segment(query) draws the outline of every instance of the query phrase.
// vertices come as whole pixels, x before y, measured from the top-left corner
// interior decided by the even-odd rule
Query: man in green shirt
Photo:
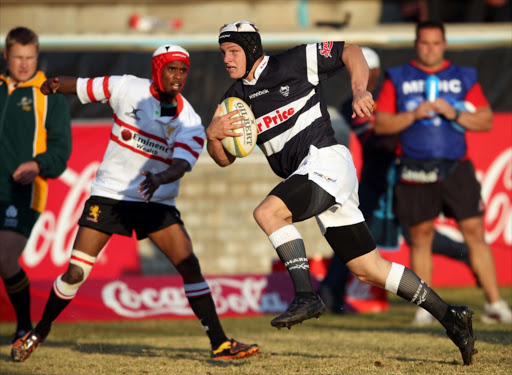
[[[6,38],[5,49],[3,55],[7,63],[7,71],[0,75],[0,261],[0,276],[3,281],[17,317],[17,327],[13,341],[31,331],[29,281],[18,261],[30,235],[32,229],[40,214],[45,209],[48,189],[47,178],[56,178],[64,171],[71,151],[71,135],[69,106],[64,96],[60,95],[46,96],[40,93],[39,87],[46,79],[45,74],[37,69],[39,47],[38,36],[30,28],[18,27],[9,31]]]

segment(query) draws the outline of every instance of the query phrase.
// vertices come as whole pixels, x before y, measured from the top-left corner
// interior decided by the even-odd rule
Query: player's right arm
[[[369,69],[361,50],[358,46],[345,43],[343,51],[342,60],[350,76],[353,96],[353,111],[352,118],[358,116],[364,118],[371,118],[373,113],[374,101],[371,93],[367,90],[367,86],[369,75]]]
[[[44,95],[48,95],[57,93],[66,94],[76,94],[76,86],[77,78],[68,76],[60,76],[58,77],[48,78],[42,85],[40,89]]]
[[[115,104],[114,106],[112,95],[116,88],[127,76],[108,76],[89,78],[83,78],[67,76],[60,76],[47,79],[42,85],[40,89],[43,94],[50,95],[55,93],[66,94],[75,94],[82,104],[93,103],[108,103],[114,110]]]
[[[233,124],[239,120],[239,117],[234,115],[238,114],[240,110],[233,111],[221,116],[220,117],[221,108],[220,104],[216,110],[210,124],[206,130],[207,150],[212,159],[221,167],[225,167],[231,164],[235,161],[236,157],[226,152],[221,142],[221,140],[228,136],[240,136],[239,134],[234,132],[235,129],[244,127],[244,124]]]

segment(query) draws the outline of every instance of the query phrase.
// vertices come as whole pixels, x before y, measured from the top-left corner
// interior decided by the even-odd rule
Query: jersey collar
[[[436,69],[424,69],[419,67],[417,61],[415,60],[411,60],[410,62],[412,66],[413,66],[420,70],[430,74],[436,73],[447,68],[447,67],[451,65],[451,64],[448,60],[444,60],[442,65],[440,68]]]
[[[181,112],[183,108],[183,99],[180,93],[176,95],[177,104],[177,108],[176,113],[173,119],[177,118]],[[159,95],[157,91],[154,87],[151,81],[150,82],[150,87],[149,89],[152,96],[160,103]]]
[[[269,57],[267,54],[262,60],[255,70],[254,73],[254,79],[250,81],[245,80],[244,78],[243,81],[244,85],[254,85],[257,83],[258,79],[263,71],[264,71],[268,64]]]
[[[39,88],[43,84],[46,79],[45,73],[41,71],[37,71],[35,75],[30,79],[23,82],[19,82],[17,85],[13,85],[8,74],[0,74],[0,80],[4,81],[7,85],[9,94],[13,92],[16,88],[30,87],[34,87]]]

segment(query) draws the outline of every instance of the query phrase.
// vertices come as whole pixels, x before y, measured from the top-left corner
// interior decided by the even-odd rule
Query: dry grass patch
[[[24,363],[14,363],[10,361],[7,337],[15,329],[13,324],[0,323],[0,375],[117,375],[150,375],[154,374],[213,375],[241,374],[246,375],[276,375],[391,374],[512,374],[512,325],[484,325],[478,320],[482,311],[483,299],[481,290],[473,288],[460,289],[440,289],[439,294],[453,304],[468,303],[476,313],[474,327],[478,340],[476,345],[479,351],[472,366],[462,366],[459,352],[447,337],[439,324],[429,327],[416,327],[409,325],[416,307],[395,297],[390,297],[391,307],[386,313],[336,316],[324,315],[318,320],[311,320],[290,329],[276,330],[270,326],[271,316],[221,320],[228,335],[244,342],[257,342],[261,348],[261,354],[251,358],[233,361],[215,361],[210,359],[208,341],[196,320],[158,320],[134,322],[63,324],[56,323],[47,341]],[[506,300],[512,303],[512,288],[501,289]]]

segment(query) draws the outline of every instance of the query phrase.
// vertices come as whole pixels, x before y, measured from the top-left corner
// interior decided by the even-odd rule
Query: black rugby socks
[[[3,279],[7,293],[15,311],[17,322],[17,331],[21,330],[30,331],[32,328],[30,313],[30,282],[26,274],[22,268],[17,274],[7,279]]]
[[[69,299],[65,300],[58,297],[55,293],[52,287],[47,303],[45,307],[41,321],[37,325],[35,329],[36,333],[40,335],[44,339],[48,336],[53,322],[64,309],[73,299]]]

